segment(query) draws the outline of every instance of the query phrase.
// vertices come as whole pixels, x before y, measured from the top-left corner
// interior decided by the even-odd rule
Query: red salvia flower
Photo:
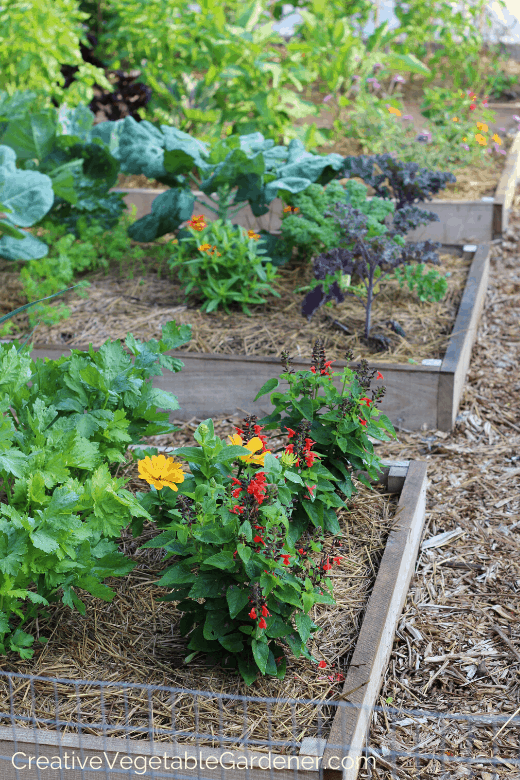
[[[379,380],[383,380],[384,378],[381,372],[379,370],[376,376],[376,379]]]
[[[259,622],[258,624],[258,628],[263,629],[265,629],[267,626],[265,619],[262,617]]]
[[[270,616],[269,610],[268,612],[266,605],[262,606],[262,616],[265,617]]]
[[[257,618],[257,614],[255,609],[254,608],[250,611],[249,616],[253,620]]]
[[[289,564],[290,559],[290,555],[286,554],[287,555],[282,555],[283,563],[284,565],[288,566]]]
[[[232,514],[233,513],[238,514],[238,513],[242,514],[244,512],[244,508],[238,505],[236,505],[230,510]]]
[[[341,556],[337,556],[333,558],[333,563],[338,564],[339,564],[341,560]]]
[[[265,545],[265,543],[263,539],[259,536],[258,535],[254,537],[253,542],[257,544],[260,544]]]
[[[327,663],[323,660],[321,660],[318,665],[319,668],[324,669],[327,667]]]
[[[293,429],[289,428],[286,429],[286,430],[288,438],[290,438],[295,435],[296,435],[296,433]]]
[[[361,424],[361,425],[365,426],[367,425],[367,421],[362,419],[360,416],[359,421]]]

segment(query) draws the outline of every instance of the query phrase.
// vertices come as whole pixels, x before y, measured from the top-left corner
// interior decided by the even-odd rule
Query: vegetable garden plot
[[[461,245],[469,243],[480,243],[499,238],[507,228],[510,211],[515,191],[520,175],[520,138],[516,137],[505,159],[504,167],[494,194],[478,199],[459,199],[452,194],[448,200],[447,193],[424,204],[424,207],[438,215],[440,220],[414,230],[409,233],[407,239],[414,241],[430,239],[448,245]],[[254,217],[248,204],[238,211],[232,221],[248,229],[262,229],[276,234],[280,230],[283,205],[282,199],[276,198],[270,205],[269,213],[259,218]],[[117,186],[110,191],[124,193],[124,201],[128,208],[135,204],[138,218],[150,213],[153,201],[165,189],[155,189]],[[197,205],[197,211],[211,220],[213,214],[203,205]],[[194,195],[203,203],[210,202],[206,195],[198,191],[194,191]]]
[[[297,356],[309,355],[317,328],[325,335],[327,355],[341,368],[347,345],[355,349],[354,358],[369,357],[371,367],[382,371],[387,392],[380,407],[394,423],[409,429],[420,429],[425,422],[430,429],[450,430],[456,416],[487,285],[489,248],[482,246],[465,253],[471,262],[463,293],[458,293],[451,320],[439,342],[419,357],[420,341],[402,351],[403,339],[387,327],[384,332],[394,338],[396,355],[362,353],[359,340],[350,344],[340,321],[320,312],[307,324],[295,307],[302,302],[298,296],[276,299],[271,307],[257,306],[258,314],[251,318],[243,314],[230,315],[201,313],[181,305],[161,310],[171,299],[171,287],[165,281],[164,289],[144,288],[146,295],[140,292],[140,280],[119,283],[111,288],[100,274],[99,291],[92,287],[90,299],[75,303],[73,316],[62,324],[38,330],[31,357],[56,358],[89,341],[97,349],[107,337],[120,338],[130,331],[136,336],[155,337],[162,323],[173,317],[179,322],[193,324],[192,338],[187,351],[179,350],[173,353],[184,362],[184,370],[175,376],[154,377],[154,386],[174,392],[178,396],[181,410],[176,414],[186,420],[248,410],[260,416],[270,413],[273,408],[267,395],[252,404],[252,399],[265,382],[281,371],[278,354],[286,347],[294,357],[296,369],[308,368]],[[442,310],[432,305],[433,319],[429,321],[423,304],[416,320],[409,326],[389,307],[382,322],[391,317],[401,321],[410,334],[433,328]],[[415,354],[416,365],[406,361]],[[155,306],[148,303],[152,294]],[[294,272],[301,277],[301,267]]]
[[[151,609],[150,575],[157,569],[157,559],[146,560],[125,584],[117,585],[118,594],[111,607],[105,604],[98,611],[89,603],[85,620],[68,612],[66,621],[60,619],[60,606],[54,611],[52,641],[32,663],[18,662],[11,682],[2,674],[2,726],[0,732],[0,749],[4,764],[2,776],[9,780],[17,776],[11,758],[15,752],[50,757],[66,750],[80,758],[107,755],[107,764],[119,756],[156,755],[218,755],[228,750],[229,763],[244,753],[280,755],[276,768],[287,767],[290,756],[321,755],[323,764],[334,772],[340,760],[346,759],[347,777],[354,779],[365,736],[371,708],[375,703],[414,566],[424,521],[426,486],[426,465],[418,462],[388,463],[383,478],[387,493],[361,488],[356,498],[358,529],[353,521],[345,564],[340,567],[346,574],[346,590],[339,586],[335,617],[323,604],[319,609],[324,620],[322,654],[332,661],[347,654],[349,663],[344,674],[313,669],[309,674],[305,662],[293,660],[284,682],[264,677],[260,682],[260,696],[244,702],[234,697],[246,686],[227,680],[217,671],[199,666],[186,671],[170,657],[179,649],[167,634],[174,610],[171,603]],[[128,674],[142,685],[167,686],[162,690],[121,687]],[[315,758],[296,776],[318,777]],[[370,593],[358,584],[359,576],[374,583]],[[370,539],[383,539],[384,554],[378,553]],[[97,679],[110,683],[106,687],[87,678],[104,667]],[[67,780],[80,777],[77,768],[61,775]],[[184,768],[186,776],[198,776],[193,764]],[[23,774],[31,779],[38,776],[34,765]],[[225,768],[223,777],[246,776]],[[58,734],[54,724],[59,720],[67,727]],[[129,642],[125,643],[121,622],[127,626]],[[398,507],[388,493],[400,493]],[[348,559],[355,563],[357,571],[349,571]],[[292,699],[292,706],[278,699],[283,696]],[[142,741],[145,734],[153,738],[153,744]],[[15,674],[39,676],[32,680]],[[138,612],[132,620],[132,605]],[[361,629],[356,629],[364,611]],[[345,708],[334,702],[345,700]],[[200,694],[192,697],[189,688]],[[337,620],[338,608],[344,616]],[[160,638],[151,642],[156,631]],[[31,708],[33,694],[37,704]]]

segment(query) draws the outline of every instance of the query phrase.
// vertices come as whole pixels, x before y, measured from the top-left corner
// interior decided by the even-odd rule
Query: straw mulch
[[[22,661],[13,652],[0,659],[0,670],[20,673],[76,679],[148,684],[258,697],[332,700],[340,693],[389,532],[396,519],[397,497],[385,494],[382,486],[372,491],[359,484],[359,491],[346,510],[338,510],[343,535],[338,554],[343,557],[331,572],[336,606],[317,605],[310,615],[322,630],[307,644],[315,657],[328,663],[325,671],[303,658],[296,660],[288,650],[286,680],[260,677],[251,687],[246,686],[237,674],[207,665],[202,655],[185,666],[188,639],[181,637],[178,626],[181,615],[174,602],[157,602],[169,589],[154,584],[172,563],[161,549],[137,550],[140,545],[157,534],[154,524],[146,523],[142,536],[135,540],[129,531],[122,531],[120,549],[138,564],[128,576],[105,581],[117,593],[110,604],[79,590],[87,609],[84,617],[60,603],[47,607],[46,614],[23,629],[50,638],[44,649],[36,642],[37,652],[31,661]],[[329,727],[336,708],[320,706],[321,725],[316,705],[299,704],[292,715],[291,705],[281,702],[271,705],[271,713],[262,701],[247,703],[247,736],[252,739],[269,740],[271,726],[276,729],[275,738],[282,743],[320,734]],[[180,694],[175,696],[176,730],[196,731],[195,707],[198,703],[198,731],[218,735],[220,722],[230,748],[239,746],[244,732],[243,704],[224,698],[220,715],[218,699]],[[117,726],[125,723],[125,703],[129,714],[127,726],[148,728],[149,705],[146,690],[128,690],[127,698],[118,686],[105,690],[105,710],[108,723],[107,736],[125,736]],[[101,729],[88,725],[102,720],[100,691],[93,685],[80,685],[81,713],[80,718],[74,686],[58,685],[60,718],[83,723],[83,733],[102,735]],[[55,707],[53,682],[35,681],[36,712],[32,713],[30,681],[16,681],[12,705],[18,718],[23,715],[54,718]],[[172,728],[172,699],[166,691],[152,692],[154,734],[158,742],[172,738],[158,734],[155,730]],[[145,441],[168,453],[170,446],[193,445],[194,423],[182,423],[179,431],[166,436],[150,437]],[[126,489],[148,491],[150,486],[139,478],[137,467],[128,453],[126,465],[111,469],[119,476],[131,477]],[[217,420],[216,431],[221,438],[233,432],[239,418]],[[9,712],[9,691],[7,679],[0,677],[0,710]],[[217,747],[222,744],[207,737],[201,743]],[[143,732],[131,730],[130,737],[143,739]],[[179,742],[192,742],[193,738],[180,736]],[[271,439],[273,450],[283,441]],[[40,728],[54,728],[52,724],[40,724]]]
[[[349,295],[342,304],[318,309],[309,323],[300,313],[305,292],[294,292],[313,280],[312,263],[294,260],[279,269],[279,278],[274,287],[281,297],[266,296],[266,304],[250,305],[251,315],[244,314],[237,306],[229,315],[222,310],[209,313],[200,311],[200,302],[186,305],[182,287],[167,268],[158,269],[156,260],[144,258],[142,268],[124,268],[122,273],[136,278],[124,278],[114,266],[106,276],[104,271],[80,276],[91,283],[86,298],[80,298],[76,291],[67,292],[50,303],[53,308],[68,305],[71,316],[54,325],[38,324],[33,338],[35,344],[102,345],[107,339],[124,341],[128,332],[144,341],[160,338],[162,325],[172,320],[192,325],[192,339],[181,351],[235,355],[269,355],[279,357],[286,348],[295,357],[310,358],[317,334],[323,337],[328,359],[344,360],[346,349],[352,349],[355,359],[376,357],[379,363],[404,363],[443,358],[452,331],[471,261],[454,250],[448,254],[440,252],[441,265],[437,267],[440,273],[449,273],[447,296],[439,303],[423,302],[405,286],[401,289],[396,281],[385,283],[373,306],[370,340],[367,344],[363,337],[365,312],[362,303]],[[1,308],[7,312],[21,305],[16,291],[17,277],[5,262],[0,268],[0,281],[5,283],[6,295]],[[27,311],[10,320],[16,324],[10,338],[30,332]],[[397,323],[404,331],[405,337],[394,332],[390,323]]]
[[[371,775],[363,769],[358,777],[386,780],[396,777],[384,763],[386,750],[401,750],[409,754],[422,742],[420,751],[435,754],[452,753],[455,764],[445,768],[434,760],[398,759],[399,778],[465,778],[518,780],[520,772],[508,759],[519,759],[520,670],[520,412],[518,368],[520,356],[518,314],[520,303],[520,211],[514,212],[503,244],[494,247],[489,289],[457,422],[453,432],[399,433],[399,441],[376,448],[381,457],[427,460],[430,483],[424,540],[460,527],[461,537],[420,553],[384,680],[378,705],[386,707],[385,700],[392,696],[391,707],[446,712],[444,743],[438,718],[428,718],[426,723],[399,713],[373,716],[369,749],[382,755]],[[449,713],[515,716],[517,721],[508,725],[493,739],[502,724],[473,726],[474,748],[468,749],[466,724],[449,719]],[[483,763],[470,767],[455,762],[458,755],[491,758],[494,754],[500,758],[497,771]],[[401,722],[396,728],[396,743],[392,747],[391,726]]]

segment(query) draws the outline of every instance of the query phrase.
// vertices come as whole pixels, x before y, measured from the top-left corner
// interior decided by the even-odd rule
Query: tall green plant
[[[52,4],[45,0],[3,0],[0,12],[0,87],[12,95],[18,90],[34,90],[37,94],[45,97],[48,107],[53,97],[61,103],[65,100],[71,107],[92,101],[94,83],[112,90],[110,82],[105,77],[103,70],[83,61],[79,47],[80,41],[88,45],[82,23],[89,15],[78,11],[77,0],[53,0]],[[60,70],[62,63],[79,67],[75,81],[65,92],[63,85],[65,80]]]

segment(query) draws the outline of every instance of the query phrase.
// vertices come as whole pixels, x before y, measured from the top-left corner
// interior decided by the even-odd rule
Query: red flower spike
[[[263,539],[259,536],[258,535],[254,537],[253,542],[257,544],[260,544],[265,545],[265,543]]]
[[[266,606],[264,606],[266,605],[262,606],[262,616],[265,617],[270,616],[270,614]]]
[[[319,662],[318,667],[321,669],[325,669],[327,667],[327,663],[323,660]]]
[[[365,426],[367,425],[367,421],[362,419],[363,418],[359,418],[359,423],[360,421],[361,425]]]
[[[250,611],[249,616],[250,618],[254,620],[257,618],[256,610],[254,608]]]
[[[296,433],[293,429],[289,428],[286,429],[286,430],[288,438],[292,438],[292,436],[296,435]]]
[[[381,372],[379,370],[376,376],[376,379],[379,380],[383,380],[384,378]]]
[[[282,555],[283,563],[284,565],[288,566],[289,564],[290,559],[290,555]]]
[[[265,629],[267,626],[265,619],[262,617],[259,622],[258,627],[260,629]]]

